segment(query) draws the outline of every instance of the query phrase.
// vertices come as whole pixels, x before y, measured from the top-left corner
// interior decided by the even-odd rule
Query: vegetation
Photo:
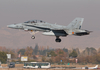
[[[50,52],[46,55],[49,57],[54,57],[58,55],[53,51]]]
[[[0,59],[1,63],[6,63],[7,59],[7,56],[5,52],[0,52]]]
[[[69,58],[70,57],[76,58],[78,55],[76,51],[74,49],[73,52],[69,54]]]
[[[20,49],[18,52],[18,54],[24,55],[25,51],[25,49]]]
[[[46,61],[46,57],[43,56],[42,59],[43,63],[44,62]]]
[[[67,48],[59,49],[52,49],[47,46],[48,47],[39,47],[37,43],[36,46],[34,48],[31,46],[27,46],[26,48],[16,49],[17,50],[13,49],[8,49],[4,47],[5,48],[0,47],[1,48],[0,51],[0,60],[2,63],[6,63],[7,59],[6,53],[7,54],[11,54],[11,58],[14,58],[12,61],[16,62],[14,59],[17,59],[17,61],[21,62],[20,57],[18,56],[20,53],[20,56],[28,56],[28,61],[41,61],[45,62],[46,61],[52,63],[64,64],[65,63],[75,63],[75,60],[78,59],[78,63],[86,64],[87,63],[100,63],[100,48],[97,50],[94,48],[93,47],[89,48],[88,47],[80,53],[79,48],[75,48],[71,50],[65,49]],[[19,59],[16,58],[19,57]]]

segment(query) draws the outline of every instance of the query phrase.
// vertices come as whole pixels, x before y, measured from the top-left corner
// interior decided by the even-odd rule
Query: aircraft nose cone
[[[13,28],[17,26],[13,24],[11,25],[7,25],[8,28]]]

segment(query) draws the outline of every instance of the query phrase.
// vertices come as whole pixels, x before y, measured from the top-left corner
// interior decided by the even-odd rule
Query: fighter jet
[[[67,26],[60,25],[56,24],[52,24],[47,22],[45,22],[41,20],[31,20],[23,23],[19,23],[15,24],[7,25],[8,28],[18,29],[28,31],[30,32],[31,35],[32,33],[32,37],[30,38],[35,39],[35,35],[34,37],[35,33],[36,33],[40,31],[43,32],[43,35],[51,36],[55,36],[56,37],[55,41],[57,42],[61,42],[60,36],[61,37],[66,37],[67,35],[71,35],[80,36],[89,35],[91,31],[81,29],[84,18],[76,18]]]

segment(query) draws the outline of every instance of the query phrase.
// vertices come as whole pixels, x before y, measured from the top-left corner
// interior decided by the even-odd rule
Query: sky
[[[48,46],[52,48],[78,48],[76,47],[81,48],[92,47],[99,48],[100,46],[99,42],[100,42],[100,22],[100,0],[0,0],[0,46],[4,46],[8,48],[23,48],[29,46],[34,46],[38,43],[39,46]],[[36,39],[34,40],[31,39],[31,35],[27,32],[20,30],[18,30],[7,28],[7,25],[15,23],[19,23],[24,22],[30,20],[35,20],[33,19],[41,20],[54,24],[54,23],[67,26],[70,22],[76,18],[76,17],[80,17],[84,18],[84,23],[83,21],[82,29],[84,29],[88,30],[93,31],[90,35],[86,36],[78,37],[79,36],[75,36],[59,37],[63,40],[62,41],[61,43],[56,43],[55,41],[56,37],[52,36],[43,36],[41,32],[40,32],[35,35]]]

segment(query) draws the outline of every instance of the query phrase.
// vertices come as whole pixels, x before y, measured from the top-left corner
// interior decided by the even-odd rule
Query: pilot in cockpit
[[[41,24],[43,21],[40,20]]]
[[[35,23],[33,20],[31,23]]]
[[[23,23],[39,23],[37,22],[42,23],[46,23],[44,21],[40,20],[31,20],[33,21],[28,21]]]

